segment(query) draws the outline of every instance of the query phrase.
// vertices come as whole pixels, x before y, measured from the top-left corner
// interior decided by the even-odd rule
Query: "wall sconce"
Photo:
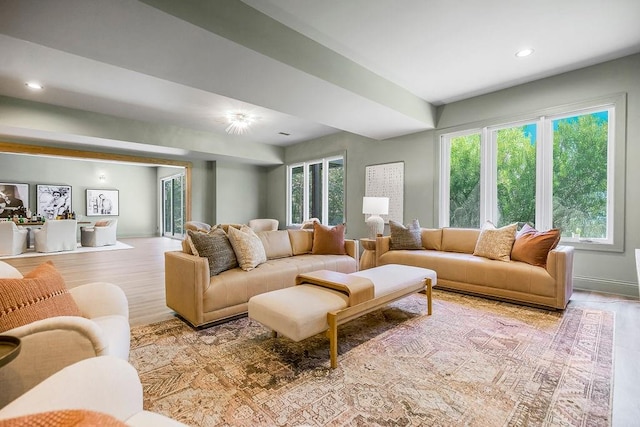
[[[101,182],[105,182],[106,180],[106,175],[104,174],[100,174],[99,177],[99,181]]]
[[[363,214],[368,214],[372,215],[365,220],[368,228],[368,237],[371,239],[375,239],[378,235],[382,235],[384,230],[384,220],[378,215],[384,215],[388,214],[389,202],[389,197],[363,197]]]

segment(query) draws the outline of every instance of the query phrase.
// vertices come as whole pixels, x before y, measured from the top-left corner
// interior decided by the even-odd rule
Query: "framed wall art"
[[[380,215],[387,224],[390,219],[398,222],[403,223],[404,189],[404,161],[366,166],[365,169],[365,196],[370,197],[389,197],[389,213],[386,215]]]
[[[0,185],[0,218],[11,218],[15,215],[19,215],[26,216],[26,212],[29,207],[29,184],[17,183],[6,183],[2,182]]]
[[[119,190],[92,189],[86,189],[86,216],[119,216]]]
[[[39,184],[36,188],[37,215],[44,217],[47,219],[55,219],[58,215],[62,215],[66,212],[72,212],[72,187],[67,185],[57,185]]]

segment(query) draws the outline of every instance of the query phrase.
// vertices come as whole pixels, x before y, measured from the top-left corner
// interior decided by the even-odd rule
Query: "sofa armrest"
[[[0,393],[0,408],[61,369],[83,359],[104,355],[108,351],[109,345],[108,340],[101,328],[94,322],[86,318],[75,316],[58,316],[37,321],[5,332],[5,334],[15,336],[21,339],[21,350],[18,356],[10,363],[0,369],[0,384],[2,384],[2,393]]]
[[[382,255],[390,250],[390,236],[382,236],[376,238],[376,265],[378,266],[383,264],[380,261],[381,254]]]
[[[165,252],[165,279],[166,305],[194,325],[204,324],[203,313],[203,305],[204,293],[210,284],[210,272],[208,259],[179,251]]]
[[[85,409],[109,414],[122,421],[126,420],[143,410],[143,390],[136,370],[127,362],[111,356],[105,356],[81,361],[65,368],[47,378],[35,387],[22,395],[0,410],[0,419],[6,419],[43,412],[67,409]]]
[[[569,301],[573,291],[573,266],[574,248],[570,246],[559,246],[548,253],[546,268],[547,272],[555,279],[557,290],[556,308],[564,309]]]
[[[355,259],[357,265],[359,265],[359,244],[356,240],[350,239],[345,239],[345,250],[349,256],[350,256]]]
[[[89,319],[109,315],[119,315],[129,319],[129,313],[128,300],[123,290],[119,287],[113,284],[105,282],[95,282],[78,286],[69,290],[74,300],[78,306],[83,316]]]

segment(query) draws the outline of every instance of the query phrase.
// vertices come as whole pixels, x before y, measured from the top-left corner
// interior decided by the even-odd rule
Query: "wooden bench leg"
[[[328,320],[329,328],[327,332],[329,338],[330,344],[330,360],[331,368],[333,369],[337,368],[338,341],[337,326],[337,320],[336,315],[332,313],[328,313]]]
[[[431,278],[427,278],[426,281],[426,292],[428,308],[428,315],[432,315],[432,282]]]

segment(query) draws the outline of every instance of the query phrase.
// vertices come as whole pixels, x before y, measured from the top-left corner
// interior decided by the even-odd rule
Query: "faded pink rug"
[[[570,308],[563,312],[547,311],[435,290],[433,316],[426,316],[426,296],[415,294],[340,327],[338,369],[329,369],[329,345],[324,333],[296,344],[285,338],[271,338],[270,331],[254,321],[244,318],[202,330],[195,330],[178,319],[133,328],[130,360],[138,370],[144,387],[145,409],[159,412],[193,426],[602,426],[611,425],[611,411],[614,314],[606,311]]]

